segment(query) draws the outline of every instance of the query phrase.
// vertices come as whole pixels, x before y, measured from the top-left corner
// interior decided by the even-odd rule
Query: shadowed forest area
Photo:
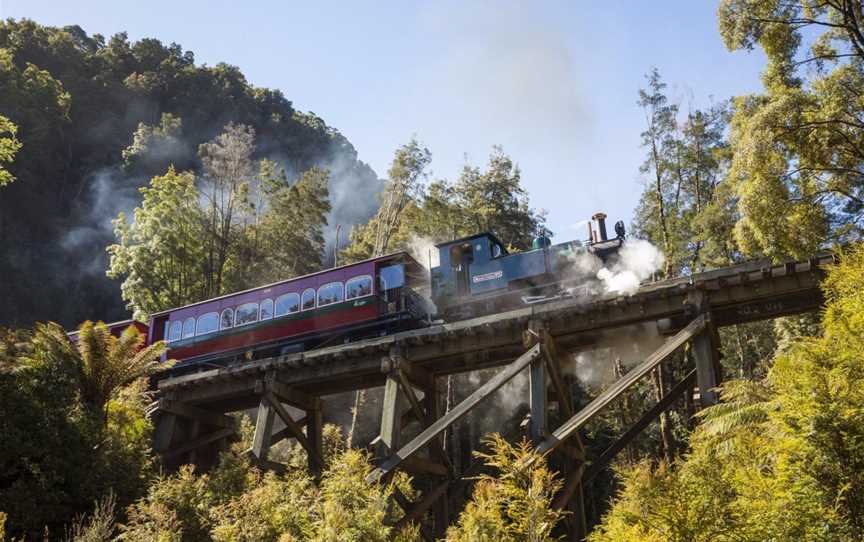
[[[418,494],[404,472],[381,484],[365,482],[374,464],[366,449],[354,448],[346,427],[325,426],[324,473],[317,479],[307,473],[303,448],[283,442],[270,453],[291,468],[285,473],[262,472],[247,458],[254,427],[247,416],[239,416],[240,436],[209,473],[188,466],[166,474],[151,450],[150,378],[161,366],[162,342],[141,349],[144,338],[131,328],[117,338],[100,321],[136,317],[279,280],[398,250],[421,253],[427,244],[492,230],[511,251],[527,250],[545,222],[544,212],[532,206],[516,157],[492,142],[486,163],[466,165],[455,180],[429,174],[435,151],[414,138],[398,148],[383,179],[359,159],[351,142],[313,113],[296,111],[281,91],[252,87],[234,65],[201,66],[181,45],[88,34],[77,26],[53,29],[25,19],[0,22],[0,248],[0,410],[0,540],[139,541],[422,541],[420,525],[394,526],[399,516],[392,494]],[[729,51],[759,49],[767,58],[759,93],[716,100],[705,109],[671,100],[660,68],[651,68],[633,96],[644,114],[642,196],[629,231],[659,248],[666,258],[656,278],[671,278],[754,259],[805,258],[826,248],[840,254],[823,285],[826,303],[821,313],[721,329],[723,377],[719,404],[697,412],[692,400],[678,401],[587,485],[590,541],[864,541],[864,249],[860,243],[864,201],[864,4],[856,0],[721,0],[717,9],[718,30]],[[455,510],[446,541],[559,540],[567,514],[551,507],[563,481],[527,443],[490,433],[483,440],[479,474],[453,502]],[[582,432],[587,448],[602,450],[643,411],[685,377],[691,353],[686,348]],[[586,381],[579,402],[584,405],[599,391]],[[334,225],[351,232],[334,250]],[[65,334],[83,322],[76,345]]]

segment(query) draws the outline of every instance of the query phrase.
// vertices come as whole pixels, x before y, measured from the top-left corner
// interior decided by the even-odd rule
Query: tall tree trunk
[[[666,256],[666,261],[664,267],[664,276],[669,277],[672,269],[671,244],[667,220],[665,204],[663,194],[661,161],[656,135],[652,140],[652,155],[654,163],[655,179],[655,192],[658,208],[658,219],[660,223],[663,243]]]

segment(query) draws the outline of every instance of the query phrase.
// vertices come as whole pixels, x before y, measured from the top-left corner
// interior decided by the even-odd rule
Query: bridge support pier
[[[696,367],[696,378],[699,391],[700,403],[703,408],[717,403],[719,399],[716,389],[721,380],[721,370],[719,354],[720,346],[719,336],[715,326],[705,294],[700,291],[695,291],[688,296],[687,303],[695,308],[705,318],[705,329],[692,340],[692,350]]]

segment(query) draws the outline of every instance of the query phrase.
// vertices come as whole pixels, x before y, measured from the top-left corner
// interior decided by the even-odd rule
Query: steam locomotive
[[[170,347],[166,356],[177,361],[175,373],[317,348],[424,326],[437,319],[453,321],[559,297],[586,280],[589,273],[577,263],[588,254],[604,262],[614,257],[624,242],[625,233],[622,221],[615,224],[615,237],[607,237],[604,213],[597,213],[588,222],[589,238],[586,242],[574,241],[553,245],[546,233],[537,236],[530,251],[511,254],[491,232],[478,234],[436,245],[438,264],[428,271],[406,252],[399,252],[152,314],[147,326],[129,320],[108,325],[115,335],[131,324],[147,332],[147,345],[164,339]]]

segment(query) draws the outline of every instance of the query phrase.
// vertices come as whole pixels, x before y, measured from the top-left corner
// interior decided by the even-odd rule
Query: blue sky
[[[125,30],[131,38],[154,37],[194,51],[198,63],[214,64],[222,61],[239,66],[253,85],[280,88],[298,109],[315,112],[347,136],[364,159],[383,177],[395,149],[415,134],[433,152],[432,175],[454,180],[464,163],[484,164],[492,145],[500,144],[520,164],[533,206],[548,210],[549,226],[560,241],[585,235],[569,227],[599,210],[629,222],[643,186],[637,169],[645,154],[638,144],[645,118],[635,103],[646,72],[656,65],[669,85],[669,95],[686,109],[760,89],[761,53],[727,53],[717,31],[716,2],[710,0],[487,2],[332,2],[153,0],[0,0],[0,17],[30,18],[47,25],[78,24],[89,33],[111,34]]]

